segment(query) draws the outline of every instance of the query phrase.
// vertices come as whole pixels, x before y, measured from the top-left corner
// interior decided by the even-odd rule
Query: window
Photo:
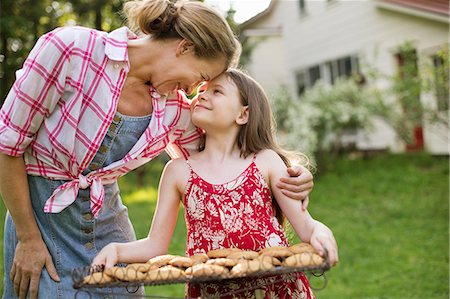
[[[343,57],[316,65],[310,67],[299,71],[296,74],[297,87],[298,95],[300,95],[307,89],[313,87],[318,80],[322,80],[323,82],[331,84],[335,84],[336,80],[340,77],[349,77],[358,74],[362,77],[359,70],[359,66],[358,57],[355,55]]]
[[[303,94],[305,90],[313,86],[321,77],[320,65],[316,65],[316,66],[311,67],[306,70],[297,72],[296,74],[297,92],[299,96]]]
[[[306,77],[304,72],[298,72],[296,75],[297,89],[297,93],[298,95],[302,95],[305,91],[307,86],[306,83]]]
[[[301,14],[305,13],[305,0],[298,0],[299,7],[300,13]]]
[[[448,64],[445,63],[444,59],[441,55],[437,54],[432,57],[433,61],[434,73],[435,89],[438,111],[444,111],[449,110],[449,87]]]
[[[309,82],[308,82],[311,87],[321,78],[320,66],[318,65],[315,66],[308,69],[309,76]]]

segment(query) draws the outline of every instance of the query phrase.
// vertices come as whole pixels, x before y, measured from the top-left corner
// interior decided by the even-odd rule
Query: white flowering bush
[[[308,90],[298,99],[293,99],[282,88],[273,98],[273,109],[278,126],[278,137],[281,144],[290,149],[304,152],[311,158],[318,152],[328,151],[338,146],[342,135],[350,130],[354,130],[369,127],[369,119],[372,109],[370,101],[370,97],[363,87],[358,86],[352,78],[337,81],[334,85],[329,85],[319,82],[312,88]]]

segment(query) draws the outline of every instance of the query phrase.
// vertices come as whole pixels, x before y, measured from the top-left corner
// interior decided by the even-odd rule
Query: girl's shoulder
[[[281,158],[274,150],[270,149],[266,149],[259,151],[256,155],[256,161],[260,163],[266,163],[264,164],[271,163],[275,163],[281,161],[282,161]]]
[[[189,170],[189,167],[186,160],[183,158],[177,158],[169,161],[167,163],[165,167],[165,171],[170,172],[182,172],[185,170]]]
[[[285,165],[281,158],[274,150],[269,149],[265,149],[260,151],[256,154],[255,163],[260,172],[261,172],[268,181],[270,181],[269,179],[270,173],[274,170],[272,169],[277,169],[281,167],[285,167]]]

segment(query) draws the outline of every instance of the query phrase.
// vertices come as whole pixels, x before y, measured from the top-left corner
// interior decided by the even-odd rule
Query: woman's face
[[[182,44],[177,48],[175,56],[170,57],[164,64],[164,72],[160,75],[152,79],[152,86],[161,94],[166,94],[181,89],[190,94],[200,82],[208,81],[217,77],[224,71],[226,67],[225,58],[211,59],[200,58],[195,55],[193,47]],[[181,43],[186,42],[184,39]]]

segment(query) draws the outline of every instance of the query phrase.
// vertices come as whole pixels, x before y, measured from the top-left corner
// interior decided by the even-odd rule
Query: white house
[[[365,61],[385,74],[394,74],[401,66],[401,58],[396,49],[406,41],[413,41],[418,60],[430,60],[437,64],[442,63],[435,56],[438,50],[448,46],[449,36],[449,0],[378,0],[356,1],[330,0],[326,1],[286,0],[272,0],[267,9],[240,25],[241,35],[258,42],[251,55],[251,59],[246,68],[249,72],[269,93],[282,85],[286,86],[293,96],[297,96],[319,79],[332,84],[337,77],[348,75],[355,72],[361,72],[361,61]],[[388,149],[395,152],[407,149],[406,145],[399,141],[393,129],[381,119],[373,118],[375,130],[370,132],[360,132],[356,137],[357,147],[361,149]],[[426,123],[416,133],[416,140],[412,147],[423,148],[433,154],[449,154],[449,135],[448,128],[433,126]],[[420,101],[432,104],[448,118],[448,94],[422,94]]]

